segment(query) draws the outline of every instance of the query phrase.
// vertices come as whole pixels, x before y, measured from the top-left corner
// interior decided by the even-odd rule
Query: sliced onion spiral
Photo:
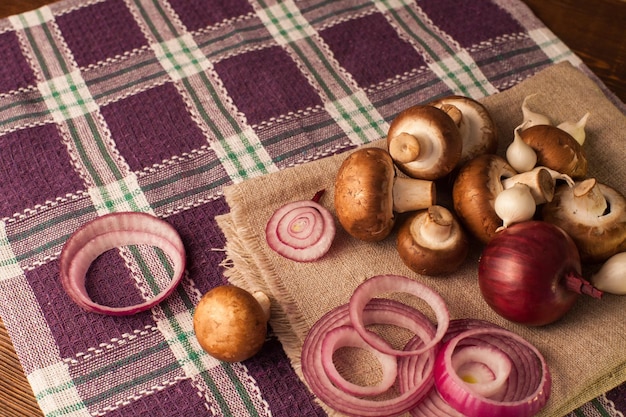
[[[288,203],[276,210],[270,218],[265,229],[266,239],[270,248],[285,258],[300,262],[310,262],[318,259],[328,252],[335,237],[336,229],[334,219],[330,211],[317,202],[322,192],[317,193],[313,200],[302,200]]]
[[[302,351],[302,371],[311,391],[321,400],[334,409],[347,415],[368,417],[395,416],[404,413],[411,409],[427,394],[433,383],[433,371],[435,356],[435,349],[427,352],[417,365],[421,367],[420,371],[415,372],[405,382],[406,391],[390,399],[361,398],[344,391],[343,386],[335,385],[326,372],[323,361],[332,359],[323,356],[322,347],[328,333],[343,326],[351,326],[348,304],[344,304],[332,310],[319,319],[311,329],[305,340]],[[435,331],[428,318],[415,309],[393,300],[373,299],[362,311],[362,322],[366,324],[389,324],[396,325],[408,321],[422,324],[415,336],[428,340],[433,339]]]
[[[315,323],[305,340],[302,351],[302,368],[305,379],[316,396],[334,410],[352,416],[389,417],[408,412],[414,417],[476,417],[480,416],[527,417],[535,415],[547,403],[551,388],[551,377],[545,360],[536,348],[519,336],[493,323],[471,318],[450,320],[443,300],[431,289],[402,276],[385,275],[369,278],[355,290],[349,302],[332,310]],[[370,386],[359,386],[348,381],[341,376],[332,362],[334,352],[341,346],[354,346],[370,352],[377,358],[383,371],[382,381]],[[414,337],[407,342],[402,350],[395,349],[388,341],[367,327],[373,324],[388,324],[404,328],[414,333]],[[378,293],[407,292],[425,300],[433,309],[438,322],[436,327],[424,313],[410,306],[394,300],[374,297]],[[392,365],[395,357],[398,366]]]
[[[551,378],[545,359],[535,347],[519,336],[505,329],[492,327],[471,329],[460,333],[446,342],[438,354],[435,369],[435,384],[441,397],[456,410],[469,417],[477,417],[489,415],[495,415],[503,417],[529,417],[535,415],[546,403],[549,397],[551,388]],[[490,381],[484,382],[481,391],[481,381],[464,381],[454,368],[454,357],[462,354],[468,348],[475,349],[472,360],[476,361],[483,356],[478,369],[484,366],[489,368],[493,375]],[[494,357],[494,351],[499,351],[498,355]]]
[[[357,287],[350,298],[350,316],[352,324],[364,340],[382,352],[399,356],[415,355],[429,350],[438,345],[446,333],[449,323],[449,313],[444,301],[439,294],[427,286],[409,278],[397,275],[379,275],[370,278]],[[371,332],[367,331],[363,322],[361,313],[366,305],[376,295],[389,292],[399,292],[411,294],[425,301],[434,310],[437,320],[437,330],[433,338],[412,350],[398,350],[382,343],[378,340],[371,337]],[[406,328],[406,325],[399,325]],[[411,324],[410,320],[407,324]]]

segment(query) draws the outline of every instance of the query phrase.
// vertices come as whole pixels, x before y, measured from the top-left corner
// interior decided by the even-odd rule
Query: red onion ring
[[[397,376],[397,360],[394,356],[385,354],[374,349],[364,341],[352,326],[341,326],[329,331],[325,336],[321,346],[322,363],[325,371],[328,377],[334,384],[345,392],[352,395],[359,396],[375,396],[383,393],[393,386]],[[336,368],[333,361],[333,353],[341,347],[354,347],[366,350],[376,357],[382,367],[383,378],[377,385],[365,386],[358,385],[346,380],[341,375]]]
[[[365,341],[381,352],[397,356],[417,355],[432,349],[438,345],[445,335],[450,321],[448,309],[442,297],[428,286],[403,276],[395,275],[379,275],[370,278],[357,287],[349,301],[351,323]],[[412,350],[399,350],[382,343],[377,339],[371,337],[371,332],[368,332],[362,319],[362,313],[365,307],[374,296],[387,292],[402,292],[411,294],[425,301],[433,310],[437,319],[437,330],[435,335],[427,342]],[[405,325],[411,321],[399,326],[409,328]]]
[[[271,249],[288,259],[300,262],[310,262],[318,259],[328,252],[334,239],[336,231],[335,221],[330,211],[317,202],[323,191],[319,191],[313,200],[305,200],[288,203],[276,210],[270,218],[265,228],[266,240]]]
[[[181,280],[186,264],[185,251],[182,241],[176,230],[167,222],[147,213],[131,212],[106,214],[91,221],[81,227],[68,239],[63,248],[60,257],[60,277],[64,290],[75,303],[88,312],[118,316],[134,314],[148,309],[161,302],[171,294]],[[170,258],[173,264],[173,276],[170,284],[154,297],[136,305],[123,307],[111,307],[98,304],[91,299],[86,290],[85,283],[86,274],[92,262],[103,253],[111,249],[122,246],[140,244],[148,245],[162,249]]]
[[[468,417],[477,417],[489,415],[495,415],[503,417],[529,417],[535,415],[545,404],[549,398],[551,387],[551,377],[545,360],[539,351],[531,344],[516,334],[501,328],[489,327],[491,328],[475,328],[459,333],[444,344],[437,357],[434,376],[437,389],[442,398],[455,409]],[[487,355],[495,348],[510,359],[511,373],[495,397],[486,397],[470,387],[455,371],[453,365],[453,357],[466,346],[480,347]],[[487,360],[483,363],[488,366]]]
[[[342,326],[350,326],[349,305],[345,304],[330,311],[317,321],[308,333],[303,345],[301,358],[303,374],[312,392],[322,401],[335,410],[351,416],[374,417],[384,416],[389,417],[399,415],[406,412],[415,406],[428,392],[432,386],[435,354],[434,348],[424,355],[428,359],[422,359],[422,370],[414,373],[412,378],[404,382],[405,392],[391,399],[372,399],[355,397],[345,392],[334,384],[325,371],[323,363],[322,346],[327,333]],[[362,312],[361,322],[367,325],[376,323],[398,325],[407,321],[422,324],[414,326],[416,336],[430,341],[434,336],[435,330],[429,320],[419,311],[396,301],[384,299],[373,299],[365,306]],[[376,335],[371,338],[376,340]]]
[[[432,388],[423,400],[417,406],[410,410],[411,417],[465,417],[442,399],[434,384],[434,378]],[[455,336],[470,329],[481,328],[502,328],[495,324],[487,321],[469,318],[451,320],[447,331],[442,342],[446,342]],[[401,383],[406,379],[403,373],[411,371],[399,366],[398,374],[398,378],[401,382],[399,386],[403,393],[406,387]]]

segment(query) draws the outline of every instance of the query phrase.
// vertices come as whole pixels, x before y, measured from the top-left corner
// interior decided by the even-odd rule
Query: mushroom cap
[[[417,138],[420,144],[420,150],[417,158],[409,162],[403,162],[394,157],[394,162],[398,168],[408,176],[414,178],[432,180],[442,178],[451,172],[457,165],[461,157],[463,142],[458,128],[452,119],[441,109],[427,105],[417,105],[408,108],[399,113],[391,123],[387,137],[388,148],[393,140],[403,134],[407,134]]]
[[[194,332],[199,343],[204,350],[216,359],[227,362],[237,362],[245,360],[253,356],[260,350],[264,343],[267,331],[267,314],[254,296],[244,289],[230,285],[223,285],[214,288],[204,294],[196,307],[193,318]]]
[[[395,218],[393,210],[393,187],[395,175],[393,160],[385,149],[373,148],[362,148],[350,154],[343,162],[338,171],[335,181],[334,202],[336,214],[341,225],[351,236],[364,241],[381,241],[389,235],[395,223]]]
[[[575,179],[580,179],[586,176],[588,167],[588,163],[584,149],[581,144],[574,139],[570,134],[559,128],[551,125],[535,125],[523,130],[520,134],[521,139],[535,150],[537,157],[537,165],[544,166],[571,177]]]
[[[612,256],[620,252],[626,251],[626,198],[621,193],[605,184],[596,183],[608,204],[608,210],[601,216],[587,215],[573,204],[574,194],[574,188],[564,184],[558,186],[553,199],[550,203],[545,204],[542,210],[542,220],[555,224],[567,232],[574,241],[579,251],[582,263],[595,263],[604,262]]]
[[[405,265],[418,274],[434,276],[451,273],[457,270],[467,257],[469,250],[469,241],[465,232],[459,222],[450,211],[442,206],[434,205],[425,210],[412,213],[399,227],[396,241],[398,253]],[[434,222],[435,227],[440,226],[447,232],[441,236],[435,236],[426,229],[432,227]],[[431,221],[431,225],[426,224]]]
[[[497,229],[502,225],[502,221],[496,213],[494,206],[496,197],[503,189],[501,179],[514,176],[516,172],[501,156],[494,154],[483,154],[474,158],[461,167],[453,185],[452,195],[455,212],[470,233],[484,243],[488,243],[496,233]]]
[[[498,138],[496,125],[486,107],[481,103],[469,97],[457,95],[452,95],[435,100],[428,104],[445,110],[445,105],[451,105],[457,108],[461,112],[462,116],[459,127],[462,139],[462,153],[459,165],[463,164],[477,156],[484,153],[496,153],[498,146]]]

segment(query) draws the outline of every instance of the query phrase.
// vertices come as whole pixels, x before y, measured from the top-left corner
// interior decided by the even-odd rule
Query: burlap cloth
[[[482,247],[476,243],[462,269],[451,276],[435,278],[416,275],[404,266],[395,251],[393,235],[380,243],[360,242],[346,234],[340,227],[330,252],[319,261],[305,264],[293,262],[276,255],[265,243],[264,227],[272,212],[286,202],[311,198],[317,190],[327,189],[321,203],[333,212],[333,184],[336,171],[346,155],[340,154],[237,184],[224,191],[231,212],[217,219],[227,239],[227,275],[232,283],[251,290],[261,289],[269,294],[273,302],[271,324],[300,376],[300,350],[308,329],[325,313],[334,307],[347,302],[354,288],[369,276],[392,273],[409,276],[430,286],[440,293],[447,302],[452,318],[474,317],[495,322],[519,334],[537,346],[545,356],[553,376],[552,398],[542,412],[541,416],[562,416],[626,380],[626,298],[608,295],[601,300],[581,298],[567,315],[557,323],[540,328],[531,328],[507,322],[492,312],[481,297],[477,283],[477,261]],[[590,163],[590,175],[624,192],[626,185],[626,170],[624,165],[626,117],[608,101],[595,84],[571,65],[565,63],[550,68],[508,90],[482,100],[496,121],[500,134],[500,154],[505,149],[522,117],[520,107],[524,96],[533,93],[541,93],[532,100],[532,108],[547,115],[556,123],[569,119],[577,119],[587,111],[592,112],[588,125],[585,146]],[[383,146],[380,140],[371,146]]]

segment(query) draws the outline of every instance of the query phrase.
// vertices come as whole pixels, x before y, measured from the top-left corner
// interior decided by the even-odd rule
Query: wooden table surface
[[[523,0],[544,23],[589,66],[622,101],[626,102],[626,0]],[[43,416],[35,400],[30,386],[24,375],[3,323],[0,317],[0,365],[3,375],[8,375],[8,379],[0,379],[0,416]],[[0,0],[0,18],[27,11],[53,2],[56,0]]]

